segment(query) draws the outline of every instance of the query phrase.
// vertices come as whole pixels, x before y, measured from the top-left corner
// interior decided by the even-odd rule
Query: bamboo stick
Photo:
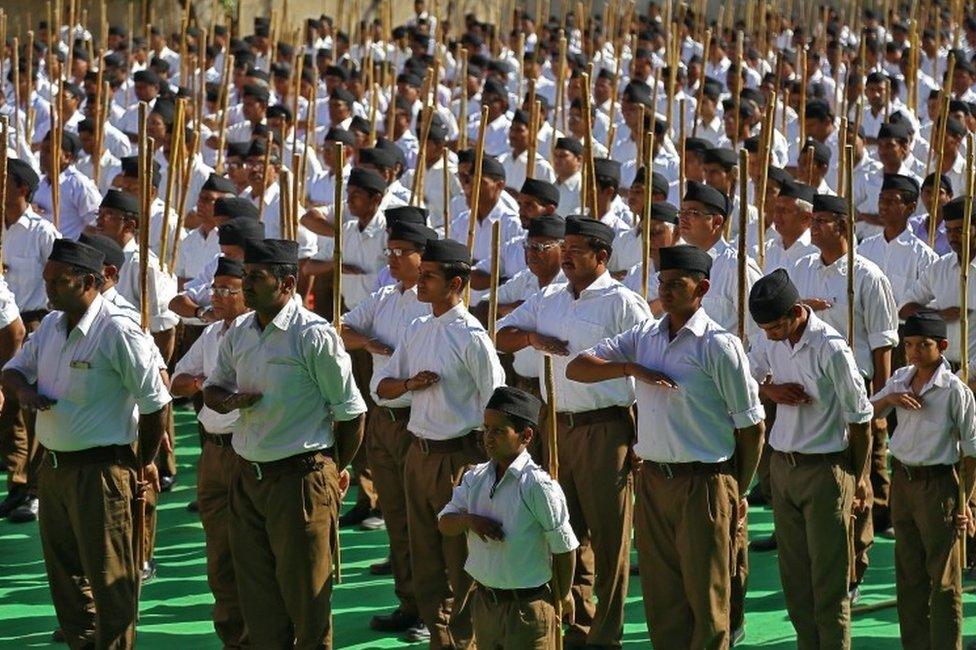
[[[652,151],[653,147],[650,141],[654,138],[653,133],[642,133],[642,139],[648,140],[643,147],[644,152],[643,165],[645,176],[641,223],[642,248],[641,267],[641,296],[649,303],[650,244],[650,221],[652,201],[652,176],[653,172],[651,163],[653,156]]]
[[[258,199],[259,203],[258,208],[259,212],[258,221],[263,221],[265,206],[265,202],[264,197],[267,192],[269,183],[268,183],[271,153],[274,142],[271,132],[269,132],[266,138],[266,148],[263,159],[263,173],[262,177],[264,186]]]
[[[0,158],[0,269],[3,269],[3,254],[4,234],[7,228],[6,221],[6,206],[8,187],[7,169],[8,163],[8,157],[5,150]],[[9,136],[9,121],[7,115],[0,117],[0,142],[3,142],[5,147]],[[0,41],[0,43],[5,43],[5,41]]]
[[[533,100],[531,104],[529,119],[529,138],[526,162],[526,170],[525,179],[531,179],[535,177],[538,140],[538,134],[539,124],[541,117],[541,102],[538,100]]]
[[[450,172],[448,167],[449,157],[449,150],[445,147],[442,153],[441,159],[442,163],[442,176],[443,208],[442,219],[445,239],[450,238],[450,211],[449,207],[450,197]]]
[[[159,258],[161,270],[166,270],[169,217],[172,201],[175,177],[178,166],[177,161],[182,155],[182,134],[184,130],[185,108],[185,100],[180,99],[176,105],[174,123],[170,146],[169,165],[167,175],[167,181],[164,193],[164,208],[162,218],[162,226],[160,234],[159,251]]]
[[[747,197],[748,185],[748,175],[746,171],[748,167],[749,155],[748,150],[740,149],[739,156],[739,190],[740,194],[739,209],[739,228],[737,266],[738,276],[737,309],[737,332],[741,340],[745,341],[746,303],[746,294],[747,276],[746,272],[747,258],[748,201]]]
[[[856,249],[854,199],[852,185],[852,172],[854,164],[854,145],[847,144],[844,152],[845,164],[848,170],[846,177],[847,185],[845,198],[847,202],[848,214],[846,226],[847,226],[847,296],[848,300],[847,311],[848,343],[852,350],[854,349],[855,337],[855,289],[854,274]]]
[[[337,333],[341,334],[342,324],[341,316],[342,296],[341,289],[342,285],[343,223],[343,179],[342,170],[345,164],[345,158],[343,145],[337,141],[334,145],[334,159],[338,170],[335,175],[334,196],[334,244],[333,267],[333,323]],[[338,525],[334,524],[334,534],[333,573],[337,584],[341,584],[341,549]],[[335,457],[339,458],[339,440],[335,437],[334,442]]]
[[[434,112],[434,108],[428,104],[422,109],[421,116],[420,140],[410,197],[409,205],[422,205],[424,197],[424,172],[426,168],[426,158],[427,142]]]
[[[487,326],[489,337],[494,345],[496,338],[496,329],[498,310],[498,294],[501,250],[500,233],[501,221],[495,221],[492,225],[492,255],[490,267],[489,304],[487,319]]]
[[[177,213],[176,236],[174,239],[170,264],[170,269],[175,269],[182,240],[180,234],[183,230],[186,212],[185,207],[190,179],[193,167],[193,162],[200,144],[200,133],[196,129],[191,136],[191,143],[187,150],[187,156],[181,163],[181,169],[183,182],[181,188],[182,190],[177,205]]]
[[[971,261],[971,234],[974,193],[974,156],[976,156],[976,138],[970,132],[967,137],[966,192],[964,206],[960,270],[960,379],[968,385],[969,381],[969,353],[968,330],[969,326],[968,309],[968,284]],[[966,490],[964,469],[965,463],[960,444],[960,456],[957,469],[958,483],[957,512],[961,516],[967,513],[969,497]],[[963,568],[966,564],[967,552],[967,536],[965,531],[959,531],[958,540],[959,559],[957,563],[958,577],[961,586]]]
[[[479,124],[478,139],[475,150],[475,156],[473,174],[473,182],[467,232],[467,248],[473,254],[475,239],[475,233],[480,204],[483,159],[488,117],[488,108],[483,105]],[[465,303],[469,308],[471,305],[471,287],[469,282],[466,289]]]

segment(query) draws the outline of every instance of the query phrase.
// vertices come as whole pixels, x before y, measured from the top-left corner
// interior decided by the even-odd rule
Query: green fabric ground
[[[195,465],[198,449],[192,411],[177,412],[177,452],[180,479],[171,493],[163,496],[160,507],[157,559],[160,565],[158,577],[144,588],[138,637],[140,648],[178,648],[184,650],[221,647],[210,625],[211,597],[206,583],[202,528],[197,516],[184,508],[194,495]],[[0,649],[47,646],[56,623],[47,588],[36,525],[13,525],[0,520]],[[368,620],[375,613],[388,611],[395,606],[391,578],[370,576],[367,566],[385,557],[387,542],[385,532],[342,531],[343,583],[337,587],[333,598],[336,647],[352,649],[397,648],[407,644],[368,630]],[[775,553],[753,555],[747,606],[747,636],[742,648],[795,648],[793,631],[787,617],[780,587]],[[876,649],[897,647],[898,631],[894,608],[855,617],[853,632],[855,648]],[[894,597],[892,542],[879,539],[871,556],[872,563],[863,590],[865,604]],[[649,648],[641,603],[639,582],[632,579],[626,609],[624,648]],[[766,535],[772,526],[769,509],[752,509],[752,536]],[[976,597],[970,594],[964,600],[967,639],[976,636]]]

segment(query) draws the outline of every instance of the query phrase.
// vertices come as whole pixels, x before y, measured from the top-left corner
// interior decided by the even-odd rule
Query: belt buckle
[[[570,428],[575,428],[574,413],[572,412],[568,412],[564,415],[568,421],[568,427]]]
[[[672,467],[670,463],[659,463],[659,465],[666,478],[670,479],[674,479],[674,473]]]
[[[914,479],[911,470],[909,466],[905,464],[902,464],[902,467],[906,476],[909,481],[913,481]]]
[[[391,421],[396,422],[396,417],[392,408],[384,407]]]
[[[788,465],[792,468],[796,468],[797,466],[796,455],[792,452],[786,452],[785,454]]]
[[[261,464],[256,462],[250,462],[251,466],[254,468],[257,480],[259,481],[263,480],[263,473],[261,468]]]
[[[418,437],[418,443],[420,448],[423,455],[429,455],[429,445],[427,440],[422,437]]]
[[[56,452],[52,450],[48,450],[48,453],[51,457],[52,464],[52,468],[57,469],[58,467],[58,461],[57,452]]]

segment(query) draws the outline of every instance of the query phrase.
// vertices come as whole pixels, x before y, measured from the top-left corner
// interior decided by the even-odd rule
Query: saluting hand
[[[801,301],[804,304],[810,307],[814,311],[822,311],[832,307],[833,303],[827,300],[819,298],[808,298]]]
[[[534,332],[530,332],[528,336],[528,342],[535,349],[545,353],[563,356],[569,356],[568,341],[563,341],[555,337],[545,335]]]
[[[810,403],[812,400],[805,391],[802,385],[795,383],[774,384],[773,383],[760,385],[760,394],[778,404],[797,406]]]
[[[406,388],[411,391],[415,391],[424,389],[438,382],[440,378],[437,374],[431,371],[426,370],[418,373],[409,379],[406,383]]]
[[[233,394],[225,400],[225,404],[229,411],[250,407],[251,406],[261,399],[262,395],[261,393],[238,392]]]
[[[491,518],[468,513],[465,520],[468,529],[478,535],[481,540],[486,542],[490,540],[502,541],[504,538],[504,533],[500,522]]]
[[[633,377],[640,382],[654,386],[670,389],[678,389],[677,383],[667,375],[658,371],[655,371],[636,363],[628,363],[626,367],[626,374]]]
[[[910,392],[905,392],[903,393],[893,393],[888,396],[889,403],[893,406],[907,410],[920,410],[923,406],[922,401],[920,397]]]
[[[18,400],[21,406],[29,411],[45,411],[57,403],[57,400],[52,399],[39,393],[33,389],[24,389],[18,395]]]

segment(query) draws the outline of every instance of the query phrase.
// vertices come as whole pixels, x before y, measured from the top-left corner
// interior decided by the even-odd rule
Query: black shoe
[[[33,495],[28,495],[20,505],[9,513],[8,520],[12,523],[28,523],[36,521],[38,517],[39,503],[38,498]]]
[[[199,512],[199,508],[198,501],[194,500],[187,504],[187,511],[195,513]]]
[[[51,643],[63,644],[67,643],[63,630],[61,628],[57,628],[52,632],[51,639]]]
[[[778,547],[777,541],[774,533],[767,537],[754,539],[749,542],[749,550],[755,552],[768,552],[776,550]]]
[[[176,476],[166,475],[168,476],[161,476],[159,479],[161,492],[168,492],[172,490],[172,488],[176,481]]]
[[[386,560],[370,565],[369,570],[369,574],[379,576],[392,575],[392,565],[389,556]]]
[[[383,615],[379,615],[372,617],[369,625],[372,630],[383,632],[405,632],[421,623],[419,616],[406,614],[399,607],[389,614]]]
[[[155,559],[151,559],[146,562],[143,568],[141,579],[143,584],[150,582],[157,576],[157,563]]]
[[[370,517],[371,511],[368,504],[356,504],[348,511],[339,517],[339,527],[345,527],[356,526],[363,522],[366,518]]]
[[[9,492],[4,500],[0,504],[0,518],[5,518],[9,516],[11,512],[23,504],[28,495],[24,489],[19,489],[14,491]]]
[[[745,630],[744,624],[732,631],[730,639],[730,646],[735,646],[744,641],[746,635]]]

